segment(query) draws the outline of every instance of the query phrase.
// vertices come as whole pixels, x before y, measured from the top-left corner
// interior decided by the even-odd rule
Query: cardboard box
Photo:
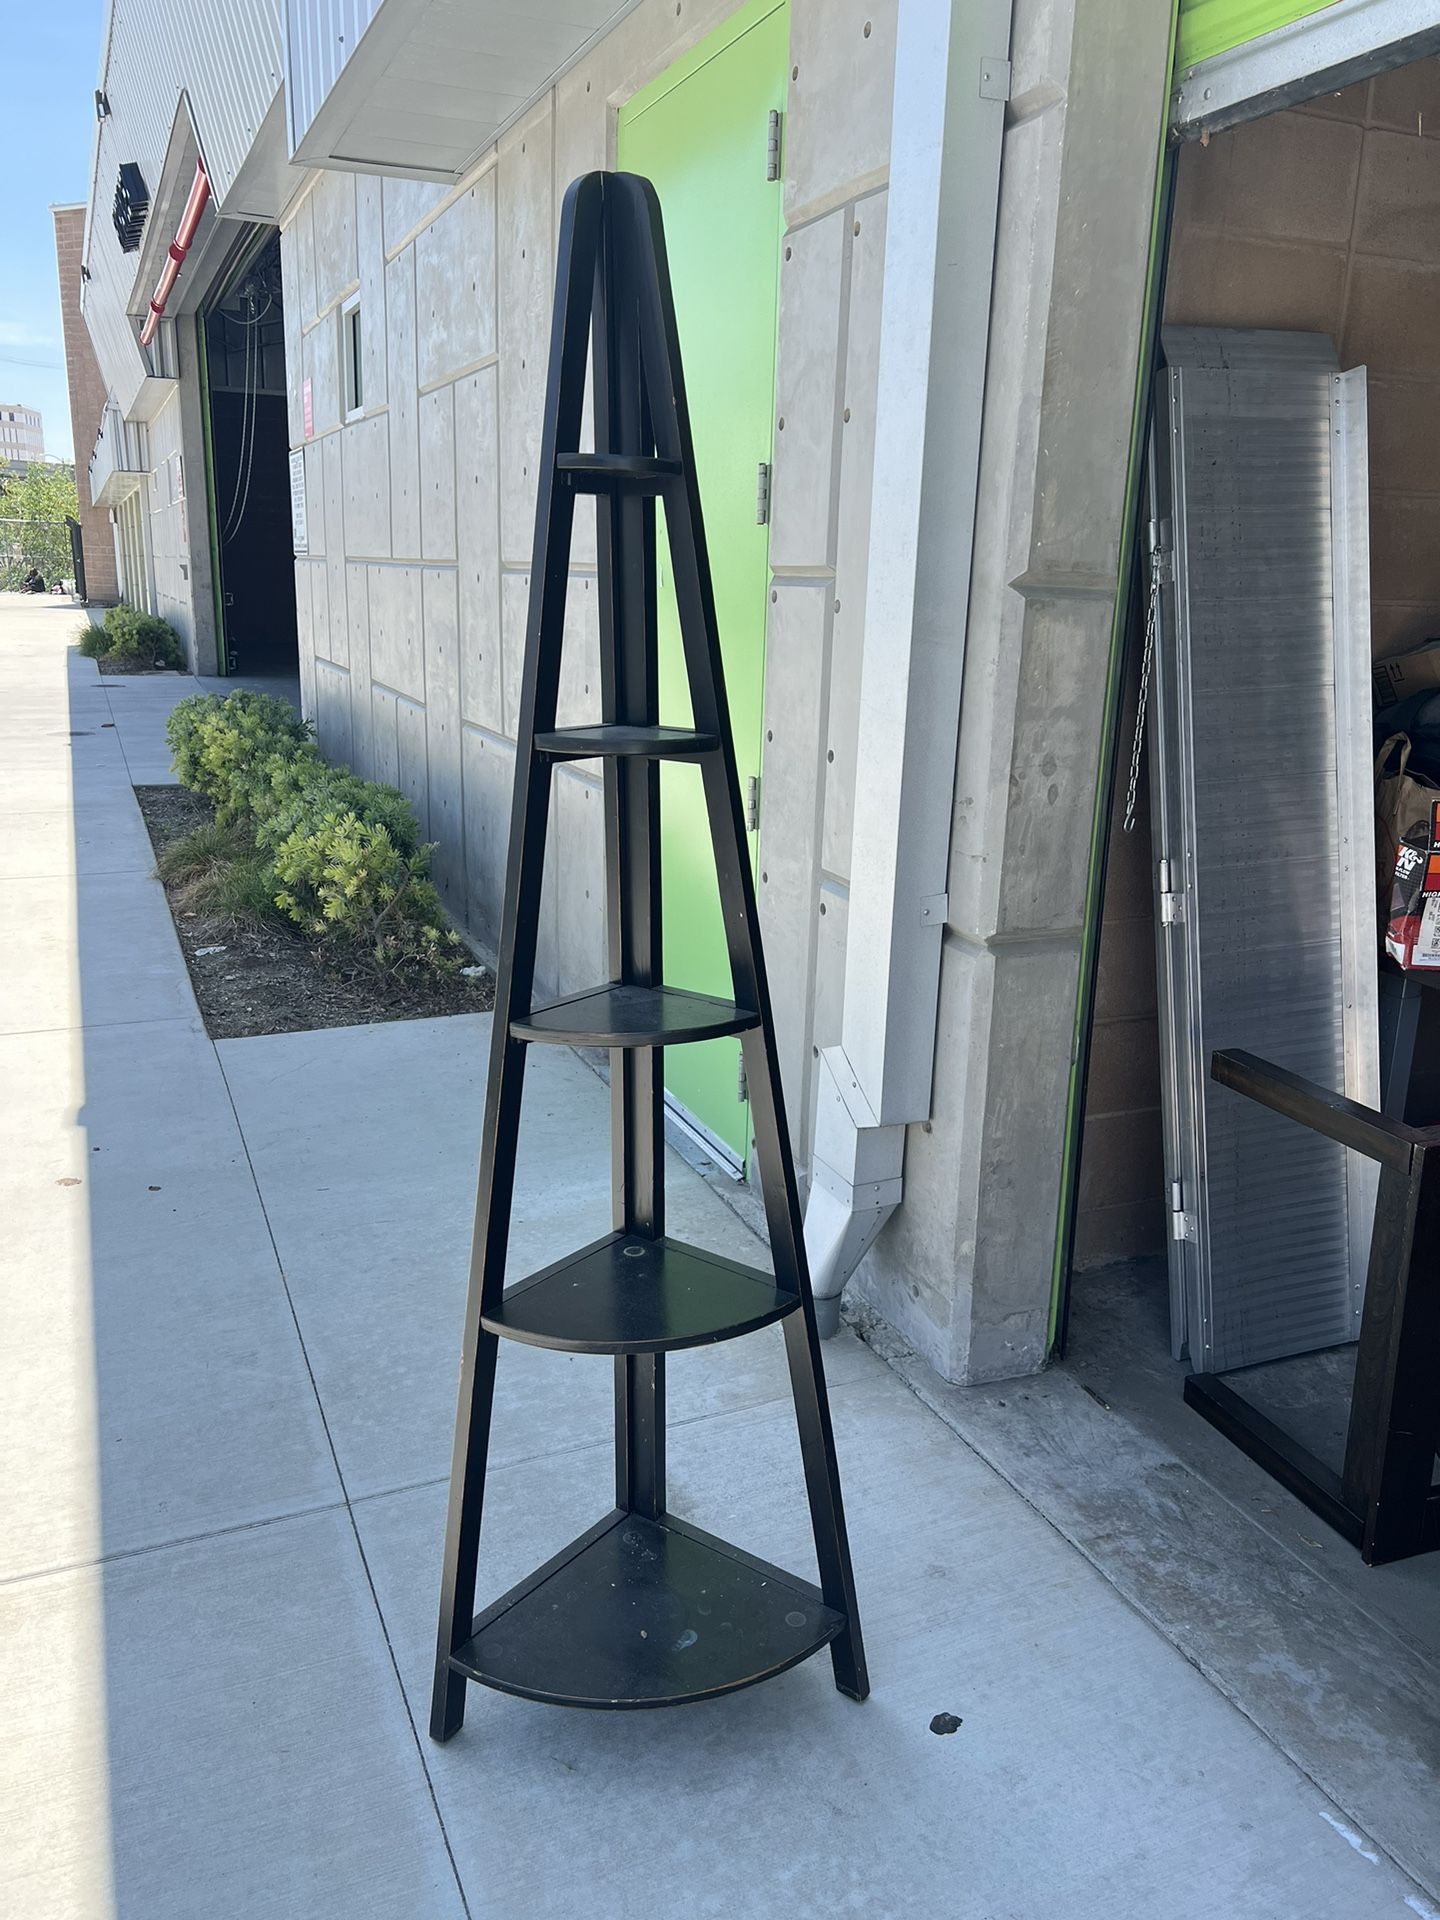
[[[1426,641],[1416,649],[1375,662],[1372,667],[1374,703],[1378,712],[1394,706],[1418,693],[1440,691],[1440,638]]]

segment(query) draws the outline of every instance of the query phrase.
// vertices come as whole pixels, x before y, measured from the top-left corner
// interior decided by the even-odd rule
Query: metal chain
[[[1127,834],[1135,829],[1139,777],[1143,751],[1149,686],[1155,645],[1161,586],[1161,558],[1158,550],[1152,550],[1150,558],[1150,580],[1139,688],[1123,829]]]

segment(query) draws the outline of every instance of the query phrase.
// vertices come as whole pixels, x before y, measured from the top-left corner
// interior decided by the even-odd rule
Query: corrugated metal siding
[[[382,0],[287,0],[285,28],[287,102],[291,153],[313,123],[317,112],[379,8]]]
[[[283,80],[281,0],[184,0],[112,0],[100,80],[112,112],[98,127],[84,257],[91,276],[81,302],[105,379],[124,410],[132,406],[146,373],[127,312],[140,256],[121,252],[111,222],[111,205],[120,163],[137,163],[152,194],[157,190],[182,94],[186,94],[219,212]]]
[[[1178,71],[1324,10],[1335,0],[1181,0],[1176,64]]]

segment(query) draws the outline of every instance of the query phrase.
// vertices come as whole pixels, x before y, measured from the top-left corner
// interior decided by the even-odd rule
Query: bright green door
[[[753,0],[620,110],[618,166],[652,179],[662,205],[741,790],[747,796],[760,768],[765,626],[768,579],[767,528],[757,522],[758,469],[771,453],[779,255],[783,229],[781,182],[766,179],[769,114],[783,109],[788,55],[788,0]],[[698,768],[662,766],[663,938],[666,983],[729,997],[731,983]],[[667,1051],[667,1095],[723,1152],[742,1163],[748,1147],[748,1108],[740,1096],[738,1042],[723,1040]],[[667,548],[660,539],[660,685],[662,722],[684,726],[691,720]]]

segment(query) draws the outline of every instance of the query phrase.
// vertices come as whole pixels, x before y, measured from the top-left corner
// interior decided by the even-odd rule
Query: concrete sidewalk
[[[158,772],[110,723],[123,699],[66,648],[74,612],[0,599],[0,1090],[4,1234],[0,1382],[0,1701],[0,1911],[19,1920],[379,1920],[858,1915],[877,1920],[936,1909],[961,1920],[1346,1920],[1434,1914],[1423,1894],[875,1355],[845,1334],[826,1353],[875,1693],[863,1707],[840,1698],[821,1659],[727,1700],[661,1714],[576,1714],[473,1690],[465,1732],[443,1750],[424,1737],[441,1533],[488,1021],[473,1017],[210,1043],[200,1024],[129,782]],[[779,1339],[775,1329],[672,1362],[670,1460],[675,1510],[803,1572],[814,1567]],[[480,1587],[488,1599],[609,1508],[610,1364],[510,1346],[503,1352]],[[530,1073],[515,1240],[517,1264],[551,1257],[608,1224],[608,1094],[577,1057],[540,1048]],[[672,1154],[671,1230],[745,1259],[764,1256],[737,1216]],[[963,1717],[953,1737],[928,1731],[939,1711]]]

